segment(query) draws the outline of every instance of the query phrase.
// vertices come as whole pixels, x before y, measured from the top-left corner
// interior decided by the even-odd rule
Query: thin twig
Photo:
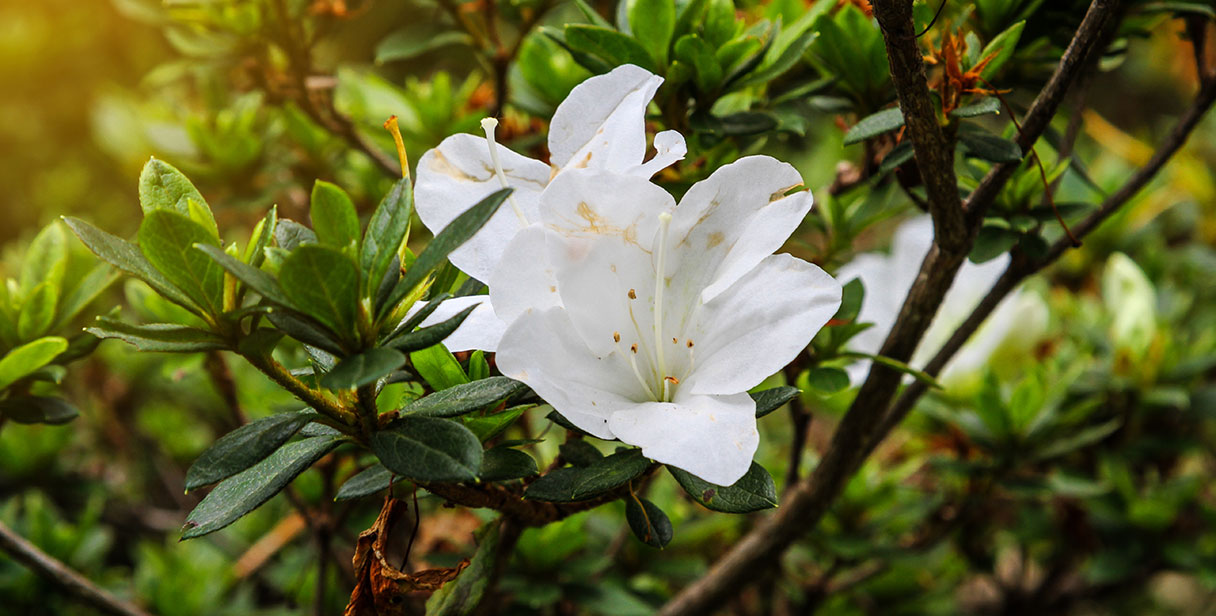
[[[149,612],[114,596],[62,562],[47,554],[5,525],[0,521],[0,548],[5,552],[37,574],[58,586],[78,600],[105,613],[117,616],[151,616]]]

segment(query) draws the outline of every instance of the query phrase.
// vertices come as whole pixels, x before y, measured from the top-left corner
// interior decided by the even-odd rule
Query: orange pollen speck
[[[614,332],[613,336],[614,342],[620,342],[621,337],[619,332]]]
[[[674,337],[673,336],[672,342],[673,340],[673,344],[678,344],[678,339]]]
[[[688,348],[692,348],[694,345],[693,341],[690,339],[688,340],[687,341],[687,346]]]
[[[638,346],[636,343],[631,345],[630,349],[635,355],[638,351]]]
[[[637,298],[635,289],[630,289],[628,293],[628,297],[631,299],[635,299]]]
[[[663,379],[673,384],[678,384],[680,383],[679,379],[673,376],[668,376]]]

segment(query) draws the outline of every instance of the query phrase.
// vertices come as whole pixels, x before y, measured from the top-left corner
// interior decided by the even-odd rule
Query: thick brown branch
[[[104,613],[119,616],[150,616],[149,613],[112,595],[60,561],[45,553],[2,523],[0,523],[0,548],[5,552],[43,578],[57,585],[78,600]]]

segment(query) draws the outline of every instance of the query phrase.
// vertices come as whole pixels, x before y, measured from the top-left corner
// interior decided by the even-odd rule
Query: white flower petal
[[[484,138],[466,134],[458,134],[447,138],[437,147],[425,153],[418,163],[415,188],[415,206],[422,221],[434,233],[438,233],[459,215],[502,186],[490,159],[488,142]],[[498,153],[509,186],[513,188],[514,207],[510,202],[502,204],[499,210],[474,237],[451,253],[450,260],[463,271],[482,281],[488,280],[511,238],[524,226],[515,210],[516,205],[530,224],[538,219],[538,200],[550,177],[550,168],[545,164],[520,155],[499,144]]]
[[[680,202],[671,224],[672,247],[685,256],[673,263],[668,270],[674,281],[690,290],[696,288],[704,301],[708,301],[778,249],[794,231],[812,206],[813,200],[809,192],[804,191],[783,198],[786,191],[803,183],[794,167],[767,156],[749,156],[724,166],[704,180],[693,185]]]
[[[725,394],[749,390],[793,360],[836,312],[841,302],[841,285],[817,266],[785,254],[767,257],[757,267],[703,306],[696,316],[692,333],[686,334],[694,343],[694,371],[679,389],[697,394]]]
[[[644,163],[628,171],[627,174],[648,178],[665,168],[684,158],[687,153],[687,145],[685,139],[678,131],[668,130],[655,135],[653,144],[656,150],[656,155]]]
[[[561,305],[554,271],[549,259],[546,245],[549,232],[541,225],[533,225],[520,231],[507,247],[497,268],[488,281],[491,296],[497,315],[508,324],[528,310],[542,311]]]
[[[470,296],[450,298],[444,301],[420,324],[424,327],[436,325],[452,317],[470,306],[477,306],[465,319],[458,328],[442,342],[451,351],[483,350],[489,352],[495,351],[507,325],[495,314],[490,297],[483,295]],[[420,302],[410,310],[410,315],[420,308],[424,303]]]
[[[650,402],[614,412],[609,419],[610,430],[623,442],[641,447],[644,455],[656,461],[678,467],[714,484],[728,486],[740,479],[749,469],[759,441],[755,417],[755,403],[746,393],[723,396],[687,396],[670,403]]]
[[[554,113],[549,130],[549,146],[552,166],[562,169],[596,168],[618,172],[628,171],[641,163],[646,153],[645,126],[645,110],[663,79],[637,66],[623,64],[606,74],[590,78],[575,87]]]
[[[603,236],[617,236],[623,241],[648,249],[658,226],[658,214],[674,209],[675,202],[669,193],[644,178],[587,170],[564,172],[555,177],[542,196],[539,207],[541,219],[545,226],[569,240],[594,239]]]
[[[614,438],[607,421],[612,412],[637,405],[639,385],[620,356],[614,355],[596,355],[583,344],[564,308],[552,308],[542,312],[535,311],[527,312],[511,323],[498,346],[497,365],[504,375],[524,382],[573,424],[599,438],[610,439]]]

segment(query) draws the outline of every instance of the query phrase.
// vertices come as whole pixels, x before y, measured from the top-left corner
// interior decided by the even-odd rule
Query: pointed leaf
[[[635,536],[646,545],[660,549],[666,546],[671,540],[674,534],[672,524],[666,514],[653,503],[648,500],[636,497],[626,497],[626,519]]]
[[[48,332],[55,319],[59,289],[50,282],[45,282],[35,286],[22,305],[17,324],[18,337],[22,340],[28,340],[37,338]]]
[[[317,180],[312,190],[310,204],[310,215],[313,230],[321,244],[342,250],[354,242],[357,246],[360,236],[360,226],[355,206],[346,192],[336,185],[328,182]]]
[[[650,466],[651,462],[642,455],[640,449],[631,449],[610,455],[586,467],[566,467],[551,471],[529,485],[524,494],[526,499],[550,502],[573,502],[587,500],[610,492],[641,476]]]
[[[473,305],[466,308],[452,317],[434,325],[422,328],[399,337],[389,342],[389,346],[406,353],[424,350],[439,344],[456,330],[477,306]]]
[[[897,129],[904,125],[904,119],[901,111],[897,106],[877,112],[862,119],[846,133],[843,142],[844,146],[860,142]]]
[[[218,246],[211,244],[195,244],[194,248],[202,252],[212,259],[225,270],[264,298],[274,303],[288,307],[294,307],[291,301],[283,291],[278,282],[272,275],[265,271],[247,264],[231,256]]]
[[[170,210],[159,209],[147,212],[138,232],[140,249],[147,261],[206,312],[213,315],[223,312],[223,269],[208,257],[193,248],[196,243],[218,245],[215,239],[201,226],[186,216]]]
[[[567,24],[564,29],[565,41],[574,50],[601,58],[613,65],[633,64],[652,71],[657,68],[649,52],[635,38],[612,29],[582,24]]]
[[[57,397],[24,395],[7,398],[0,400],[0,416],[21,424],[41,424],[58,425],[67,423],[79,415],[79,411],[67,401]]]
[[[795,387],[789,386],[781,386],[757,392],[749,393],[756,403],[756,417],[759,418],[771,413],[799,395],[801,391]]]
[[[279,274],[279,282],[284,292],[294,305],[344,337],[355,337],[356,323],[359,301],[359,273],[354,261],[341,252],[324,246],[308,244],[299,246],[285,260]]]
[[[753,462],[749,470],[741,479],[731,486],[718,486],[707,482],[679,468],[668,466],[668,470],[686,492],[697,502],[711,510],[727,513],[747,513],[776,507],[778,502],[775,485],[771,476],[762,466]]]
[[[103,339],[117,339],[132,345],[145,352],[176,352],[187,353],[228,349],[226,342],[211,332],[196,328],[166,323],[157,323],[138,325],[129,324],[109,317],[98,317],[95,325],[85,329],[91,334]]]
[[[385,278],[409,228],[413,204],[413,194],[410,179],[402,179],[397,181],[372,214],[363,238],[360,256],[360,267],[370,280],[379,281]]]
[[[496,482],[513,480],[533,476],[539,472],[534,458],[525,452],[512,448],[499,446],[485,452],[479,474],[479,478],[484,481]]]
[[[332,390],[351,389],[374,383],[404,366],[406,362],[406,356],[400,352],[390,348],[373,348],[359,354],[344,358],[337,363],[330,371],[323,376],[320,382],[322,386]]]
[[[443,419],[411,416],[398,419],[386,428],[373,434],[371,438],[371,448],[384,466],[393,472],[409,479],[426,482],[457,482],[473,480],[479,471],[483,456],[481,444],[475,435],[459,423]]]
[[[185,489],[189,491],[226,479],[249,468],[275,452],[304,426],[318,417],[316,413],[307,409],[298,411],[275,414],[244,425],[216,440],[189,468],[185,481]]]
[[[155,210],[165,210],[175,212],[193,221],[203,227],[213,240],[218,240],[218,229],[210,209],[197,189],[184,174],[168,163],[152,158],[145,165],[140,175],[139,184],[140,204],[145,216]]]
[[[526,390],[527,386],[520,382],[503,376],[498,376],[451,387],[426,396],[414,401],[400,410],[401,416],[410,415],[450,418],[472,412],[508,399]]]
[[[334,501],[344,501],[357,499],[377,493],[390,487],[394,476],[392,472],[382,465],[377,463],[353,476],[342,484],[334,497]]]
[[[10,351],[0,359],[0,391],[13,383],[43,367],[68,348],[68,341],[61,337],[44,337],[25,344]]]

